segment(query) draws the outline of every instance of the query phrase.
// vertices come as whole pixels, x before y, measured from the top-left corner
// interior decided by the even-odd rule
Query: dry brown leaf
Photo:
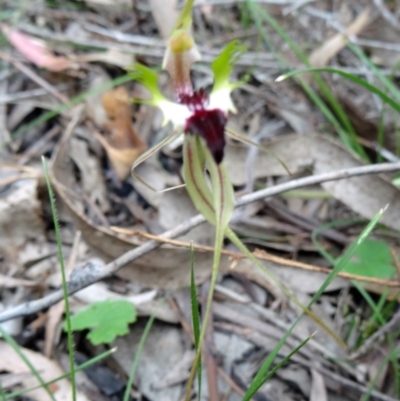
[[[6,25],[2,25],[1,29],[4,34],[12,45],[31,62],[40,67],[45,68],[51,71],[62,71],[68,68],[76,68],[76,63],[63,56],[55,56],[49,49],[45,43],[33,37],[22,33],[15,29],[10,28]]]
[[[88,143],[81,139],[73,138],[71,142],[71,148],[72,150],[71,155],[76,165],[80,171],[83,190],[94,204],[98,205],[99,209],[104,213],[110,210],[110,206],[107,195],[107,191],[103,176],[102,170],[99,158],[94,155],[90,152]]]
[[[146,150],[147,147],[133,127],[132,124],[132,115],[130,105],[131,104],[128,93],[123,87],[119,87],[104,94],[102,99],[102,103],[108,117],[108,121],[107,125],[111,135],[106,137],[96,133],[96,136],[106,151],[108,157],[119,179],[124,180],[130,172],[133,161],[142,153]]]
[[[327,65],[331,59],[345,47],[347,42],[347,37],[350,36],[359,34],[367,24],[369,19],[370,11],[367,7],[354,21],[346,30],[344,34],[340,33],[335,35],[329,39],[321,46],[313,51],[309,57],[309,61],[312,67],[322,67]]]
[[[269,142],[267,146],[271,154],[259,152],[253,166],[253,173],[255,178],[261,178],[279,175],[287,175],[285,168],[277,161],[276,157],[285,162],[289,170],[293,173],[305,170],[312,170],[314,174],[319,174],[362,165],[361,161],[347,151],[341,144],[325,136],[316,134],[300,136],[291,135]],[[325,183],[321,186],[351,209],[367,219],[372,219],[381,208],[389,205],[381,220],[382,223],[396,230],[400,230],[400,191],[383,175],[369,175]],[[237,146],[228,145],[225,160],[230,177],[234,185],[242,185],[246,184],[245,165],[248,148]]]
[[[56,362],[50,360],[41,354],[22,347],[19,348],[40,373],[45,382],[52,380],[64,374],[64,372]],[[8,343],[0,340],[0,370],[16,374],[25,373],[30,373],[29,369],[25,363]],[[72,388],[70,382],[66,379],[62,379],[50,387],[56,401],[70,401],[72,398]],[[44,389],[40,388],[29,392],[29,397],[38,401],[51,401],[51,399]],[[22,381],[25,388],[31,388],[40,385],[37,379],[32,374],[28,377],[23,379]],[[78,391],[77,396],[77,401],[90,401],[84,394]]]
[[[39,258],[48,252],[48,248],[44,230],[44,223],[41,217],[41,206],[37,197],[38,183],[38,179],[23,179],[13,183],[0,199],[0,253],[15,264],[20,265],[32,260]],[[7,171],[3,170],[0,174],[0,178],[9,178]]]

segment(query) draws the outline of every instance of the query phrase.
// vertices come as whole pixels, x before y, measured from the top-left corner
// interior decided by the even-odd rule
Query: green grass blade
[[[323,67],[319,68],[310,68],[299,70],[294,71],[284,74],[277,78],[277,82],[303,73],[310,72],[325,72],[337,74],[350,81],[359,85],[363,87],[371,93],[375,94],[380,97],[383,101],[391,106],[396,111],[400,112],[400,103],[395,101],[384,92],[375,86],[371,84],[363,79],[351,74],[336,68],[328,67]]]
[[[263,373],[268,371],[274,360],[276,355],[274,357],[272,352],[271,352],[254,378],[242,401],[249,401],[256,393],[269,379],[273,377],[275,373],[287,363],[293,355],[297,353],[302,347],[306,345],[313,336],[313,334],[300,343],[300,345],[293,350],[279,363],[267,374]]]
[[[195,348],[197,353],[199,351],[200,329],[199,307],[197,299],[196,286],[195,282],[194,267],[194,254],[193,243],[191,243],[190,253],[191,263],[191,284],[190,288],[191,296],[192,320]],[[201,356],[200,356],[197,367],[198,381],[198,399],[202,398],[201,397],[201,378],[202,380],[201,372]]]
[[[130,401],[130,394],[134,379],[136,371],[144,345],[153,323],[155,318],[154,313],[149,319],[146,325],[140,340],[131,369],[128,381],[124,395],[123,401]]]
[[[67,327],[67,340],[71,374],[72,400],[76,401],[76,391],[75,372],[74,349],[73,336],[71,324],[70,313],[68,290],[68,287],[62,249],[62,244],[55,198],[52,188],[45,158],[42,155],[42,162],[49,196],[54,226],[57,245],[58,260],[59,260],[61,270],[62,284],[65,307],[65,311]]]
[[[77,105],[92,96],[108,90],[118,85],[128,82],[132,80],[131,76],[128,74],[121,77],[119,77],[103,85],[101,85],[95,88],[77,96],[72,99],[67,103],[61,105],[53,110],[44,113],[30,122],[30,123],[24,125],[12,134],[10,140],[2,143],[0,143],[0,149],[7,145],[11,142],[39,124],[47,121],[65,111]]]
[[[400,92],[390,79],[386,77],[364,53],[359,47],[352,43],[348,41],[347,45],[360,59],[366,66],[370,68],[375,75],[384,85],[397,100],[400,103]]]
[[[52,401],[56,401],[55,397],[46,384],[39,372],[33,364],[29,360],[21,349],[17,342],[3,329],[0,324],[0,334],[13,349],[24,362],[32,373],[36,378],[39,382],[41,387],[47,392]]]
[[[115,348],[110,350],[106,351],[84,363],[80,365],[75,368],[75,372],[81,371],[93,365],[102,360],[110,355],[115,352]],[[17,391],[10,393],[5,396],[5,400],[9,400],[14,399],[44,386],[40,385],[35,387],[34,387]],[[72,373],[70,371],[56,378],[44,383],[47,387],[48,386],[60,380],[70,377]]]

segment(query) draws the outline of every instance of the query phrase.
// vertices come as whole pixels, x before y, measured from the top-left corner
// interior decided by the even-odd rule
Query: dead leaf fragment
[[[340,33],[335,35],[329,39],[321,46],[312,52],[309,58],[310,63],[312,67],[322,67],[327,65],[331,59],[345,47],[347,41],[347,37],[359,34],[367,24],[369,19],[370,12],[367,7],[355,20],[346,30],[344,34]]]
[[[22,347],[19,348],[40,373],[45,382],[52,380],[64,374],[64,372],[56,362],[50,360],[41,354]],[[0,370],[16,374],[25,373],[30,373],[29,369],[25,363],[8,343],[0,340]],[[68,401],[72,399],[72,388],[70,382],[65,378],[54,383],[52,387],[49,387],[53,394],[54,398],[58,401]],[[50,401],[51,399],[47,393],[42,387],[29,392],[29,397],[38,401]],[[32,375],[25,377],[22,381],[25,388],[31,388],[40,385],[39,381]],[[82,393],[77,391],[77,401],[89,401],[89,399]]]
[[[37,179],[23,179],[14,183],[3,195],[0,199],[0,254],[4,255],[17,264],[21,265],[30,260],[36,259],[47,252],[46,239],[44,229],[44,223],[41,218],[41,207],[40,202],[37,197],[38,183]]]
[[[105,93],[102,99],[102,103],[108,118],[107,126],[111,135],[106,137],[97,133],[96,136],[106,151],[108,157],[119,179],[124,180],[130,172],[133,161],[142,153],[146,150],[147,146],[142,140],[132,125],[132,113],[131,113],[129,96],[125,88],[120,87]]]
[[[328,401],[328,396],[323,376],[318,372],[314,369],[311,370],[312,376],[312,384],[311,388],[310,401]]]
[[[67,58],[62,56],[55,56],[50,50],[45,43],[31,36],[22,33],[5,25],[1,25],[1,29],[4,34],[12,45],[30,61],[39,67],[45,68],[51,71],[62,71],[68,68],[75,68],[76,64]]]

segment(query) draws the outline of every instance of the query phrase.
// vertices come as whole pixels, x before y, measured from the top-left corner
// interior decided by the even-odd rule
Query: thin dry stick
[[[268,188],[240,197],[235,203],[236,207],[241,206],[275,195],[291,190],[311,185],[319,184],[324,182],[364,175],[400,171],[400,163],[383,163],[379,164],[358,167],[340,170],[333,172],[302,178]],[[72,272],[71,279],[68,285],[68,291],[69,295],[73,294],[82,289],[113,274],[122,267],[159,247],[161,243],[155,240],[151,240],[146,243],[135,248],[129,251],[105,266],[97,265],[91,262],[87,263],[84,267]],[[63,298],[63,291],[60,289],[38,300],[27,302],[11,308],[0,313],[0,322],[6,321],[21,316],[25,316],[40,311],[49,307]],[[206,221],[202,215],[198,215],[191,218],[172,229],[165,232],[161,237],[166,238],[175,238],[180,236],[202,223]]]
[[[326,267],[321,267],[273,255],[261,250],[256,250],[254,253],[257,259],[267,261],[288,267],[314,272],[327,274],[331,273],[331,269]],[[210,246],[195,244],[188,242],[161,237],[138,230],[139,231],[134,231],[123,228],[121,229],[114,227],[110,227],[117,232],[133,236],[139,236],[162,243],[190,249],[192,245],[195,250],[207,252],[214,252],[214,247]],[[355,280],[367,283],[374,284],[385,287],[390,287],[395,288],[400,287],[400,280],[392,280],[363,276],[355,274],[343,272],[339,272],[337,276],[351,280]],[[238,260],[247,258],[244,254],[224,249],[221,253]]]
[[[57,89],[42,78],[32,70],[21,62],[15,59],[4,52],[0,52],[0,57],[4,60],[13,64],[20,71],[31,79],[48,92],[54,96],[58,99],[63,103],[66,103],[70,100],[66,96],[61,93]]]

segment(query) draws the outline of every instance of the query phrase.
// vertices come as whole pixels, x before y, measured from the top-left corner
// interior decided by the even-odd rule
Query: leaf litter
[[[85,107],[75,107],[25,129],[15,140],[2,146],[0,177],[0,299],[2,309],[41,297],[61,285],[51,220],[39,158],[42,152],[52,159],[51,178],[57,193],[65,257],[71,257],[76,230],[82,232],[81,245],[71,274],[79,274],[86,262],[101,266],[133,248],[187,220],[196,213],[184,189],[154,194],[129,177],[132,162],[162,137],[159,119],[149,105],[130,103],[143,89],[130,82],[87,99]],[[11,4],[6,5],[17,17],[1,26],[10,44],[7,49],[11,62],[0,76],[1,122],[11,134],[73,96],[111,82],[137,59],[151,66],[160,64],[163,48],[178,15],[177,2],[139,1],[136,9],[131,1],[81,1],[78,8],[43,4],[40,8],[20,11]],[[273,82],[283,72],[271,49],[258,45],[244,5],[210,5],[203,1],[195,10],[195,30],[206,64],[218,53],[208,44],[217,39],[222,45],[239,36],[249,46],[249,60],[244,57],[234,74],[250,74],[251,80],[233,96],[239,112],[231,121],[233,127],[269,149],[270,154],[228,141],[224,162],[237,193],[305,176],[359,166],[364,163],[344,146],[296,82]],[[380,208],[390,204],[372,238],[363,243],[344,271],[374,279],[389,279],[395,286],[399,275],[394,257],[399,251],[399,191],[392,183],[394,175],[378,174],[331,182],[278,197],[283,209],[267,201],[235,211],[235,229],[256,254],[304,302],[321,286],[325,276],[320,273],[331,266],[312,242],[313,229],[344,219],[349,223],[318,237],[324,249],[337,259],[362,229],[361,219],[371,219]],[[154,314],[157,320],[149,335],[139,363],[132,398],[140,394],[150,400],[180,400],[193,358],[187,295],[180,289],[190,284],[190,240],[195,241],[195,283],[207,283],[211,272],[212,252],[204,248],[214,243],[212,226],[204,224],[178,238],[185,246],[170,242],[122,268],[117,274],[70,297],[75,316],[100,301],[135,306],[140,317],[138,321],[118,332],[130,332],[114,341],[119,350],[103,364],[126,380],[144,324],[143,318]],[[226,400],[240,400],[265,355],[270,352],[298,313],[295,305],[284,302],[278,289],[247,260],[239,257],[231,244],[225,244],[213,314],[213,333],[207,348],[219,369],[218,392]],[[343,68],[375,79],[347,47],[344,33],[353,35],[387,76],[392,73],[394,55],[395,27],[382,23],[381,8],[362,0],[352,3],[323,1],[296,8],[295,2],[288,2],[289,6],[271,5],[264,6],[310,56],[311,65],[326,65]],[[269,399],[352,400],[366,393],[376,373],[379,377],[373,399],[396,399],[399,395],[391,384],[397,368],[378,370],[384,358],[371,351],[362,357],[372,362],[367,370],[363,358],[346,365],[334,358],[345,358],[351,351],[341,351],[320,332],[259,391]],[[335,76],[323,76],[342,103],[372,161],[383,160],[386,153],[379,149],[379,125],[383,124],[383,145],[396,156],[397,148],[396,116],[383,114],[377,99]],[[336,278],[313,311],[354,347],[379,328],[370,306],[346,278]],[[1,323],[2,328],[11,332],[47,380],[61,374],[58,348],[66,346],[59,311],[52,325],[51,345],[55,352],[49,353],[42,329],[51,318],[51,310],[35,316],[15,319],[12,326]],[[137,173],[159,191],[182,183],[182,152],[179,144],[144,162]],[[8,374],[15,374],[15,383],[4,386],[12,390],[35,385],[28,369],[5,342],[1,342],[1,356],[0,381]],[[387,301],[385,288],[377,287],[382,300],[376,299],[383,322],[388,322],[395,310],[396,287]],[[301,65],[281,39],[266,25],[271,43],[297,70]],[[304,319],[287,342],[294,346],[316,329],[310,319]],[[88,358],[97,355],[102,348],[93,346],[82,336],[76,335],[76,349]],[[200,86],[210,81],[210,72],[204,64],[196,64],[193,79]],[[68,382],[65,378],[52,388],[57,399],[70,399]],[[207,400],[209,382],[203,365],[202,397]],[[115,314],[109,311],[101,322],[109,330]],[[35,389],[30,398],[44,400],[47,395]],[[78,388],[80,400],[86,398],[84,386]],[[283,347],[279,359],[292,349]],[[162,89],[168,94],[169,87],[163,80]],[[291,177],[277,158],[286,164]],[[11,138],[3,132],[2,142]],[[385,353],[391,352],[384,339]],[[397,12],[395,4],[388,13]]]

